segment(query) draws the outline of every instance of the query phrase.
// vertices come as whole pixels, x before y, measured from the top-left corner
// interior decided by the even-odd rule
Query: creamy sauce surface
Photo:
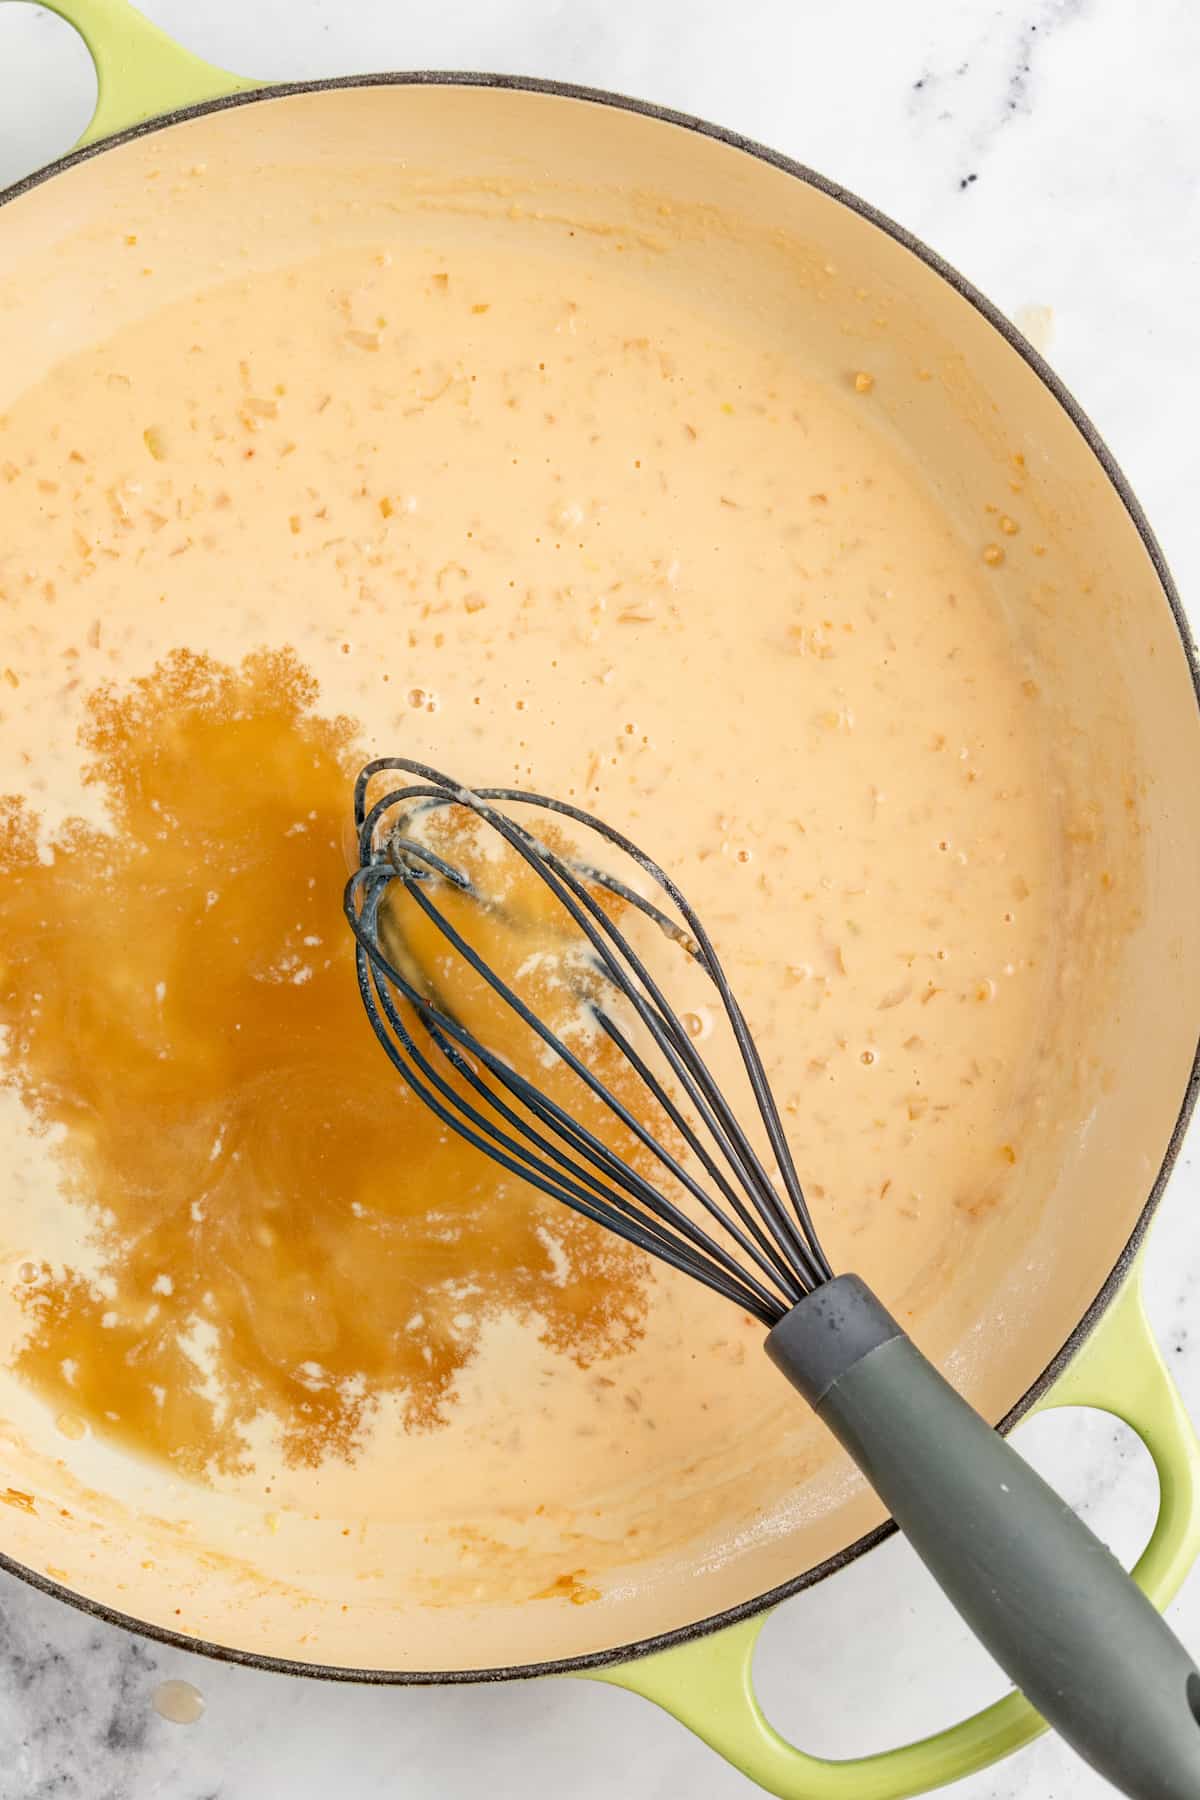
[[[325,1506],[451,1519],[487,1501],[534,1539],[588,1514],[594,1541],[563,1593],[591,1598],[590,1570],[676,1541],[744,1499],[781,1397],[752,1322],[458,1150],[398,1088],[360,1012],[341,904],[350,777],[365,755],[402,751],[481,783],[522,783],[578,801],[637,838],[680,879],[718,942],[776,1084],[795,1155],[835,1267],[858,1267],[905,1317],[1017,1202],[1031,1067],[1053,971],[1060,876],[1036,693],[1005,620],[1004,544],[1022,529],[1019,490],[961,535],[879,424],[870,370],[824,376],[622,273],[413,240],[227,282],[63,363],[0,419],[0,784],[9,795],[0,852],[0,1019],[5,1029],[1,1206],[8,1348],[71,1440],[106,1435],[262,1505]]]

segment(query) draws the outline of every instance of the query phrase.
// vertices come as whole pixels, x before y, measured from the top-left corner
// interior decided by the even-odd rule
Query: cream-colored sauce
[[[854,363],[831,375],[755,342],[754,333],[609,266],[565,267],[524,244],[506,254],[398,237],[212,287],[67,360],[11,405],[0,426],[1,782],[39,812],[43,844],[74,814],[103,819],[103,788],[81,786],[77,732],[99,683],[128,684],[182,646],[236,667],[250,650],[288,646],[319,681],[318,715],[351,714],[364,750],[420,756],[475,783],[522,782],[585,804],[639,840],[678,877],[716,938],[775,1081],[799,1167],[834,1267],[861,1269],[903,1319],[1035,1196],[1021,1193],[1021,1155],[1062,896],[1038,697],[1006,622],[1004,546],[1022,531],[1020,484],[960,533],[876,417],[878,386]],[[722,1528],[751,1533],[827,1450],[759,1354],[760,1331],[722,1302],[667,1272],[649,1282],[643,1334],[586,1364],[540,1338],[537,1319],[488,1311],[440,1425],[404,1430],[404,1390],[383,1397],[366,1442],[310,1465],[280,1461],[278,1421],[264,1413],[246,1422],[244,1466],[210,1473],[271,1534],[290,1513],[397,1518],[458,1549],[422,1598],[590,1597],[609,1572]],[[17,1295],[29,1261],[99,1273],[114,1250],[88,1241],[87,1195],[60,1191],[72,1144],[31,1136],[12,1038],[0,1202],[7,1287]],[[788,1461],[764,1488],[762,1445],[788,1418]],[[563,1267],[549,1247],[540,1271],[549,1312]],[[28,1330],[28,1313],[10,1303],[4,1321],[13,1351]],[[78,1414],[58,1400],[51,1415],[72,1441]],[[315,852],[342,875],[342,845],[320,843]],[[420,1307],[420,1295],[396,1293],[397,1318]]]

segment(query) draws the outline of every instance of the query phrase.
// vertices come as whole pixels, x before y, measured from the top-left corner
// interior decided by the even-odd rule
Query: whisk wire
[[[403,1079],[439,1119],[512,1173],[714,1289],[770,1325],[833,1273],[817,1239],[765,1068],[708,934],[675,883],[647,854],[620,833],[567,802],[513,788],[466,789],[425,764],[385,757],[365,766],[356,782],[354,804],[360,866],[347,883],[344,910],[355,935],[360,993],[377,1036]],[[687,1102],[689,1114],[607,1008],[592,994],[580,996],[591,1017],[635,1074],[694,1157],[719,1199],[473,947],[430,896],[437,878],[493,907],[464,871],[409,832],[414,819],[427,811],[464,807],[499,834],[557,900],[591,949],[594,968],[630,1006]],[[749,1267],[555,1100],[465,1027],[395,966],[380,941],[380,912],[396,882],[447,944],[554,1058],[561,1061],[753,1265]],[[595,891],[612,893],[682,946],[716,988],[769,1145],[786,1203],[693,1040],[634,945]],[[550,848],[499,807],[514,804],[537,808],[589,830],[626,856],[655,882],[685,924],[603,868]],[[434,1048],[462,1085],[447,1080],[414,1038],[396,997],[412,1008]],[[386,770],[417,778],[367,804],[371,781]]]
[[[679,1079],[688,1082],[689,1095],[725,1156],[741,1173],[783,1252],[799,1260],[814,1286],[822,1278],[811,1269],[808,1247],[780,1205],[771,1181],[706,1063],[631,944],[560,860],[548,851],[547,855],[577,897],[611,938],[652,996],[652,1008],[639,1004],[639,997],[621,984]],[[620,965],[602,949],[605,967],[617,981],[621,977]],[[719,964],[710,948],[703,964],[711,979]],[[731,1201],[748,1225],[753,1217],[736,1197]],[[565,902],[573,917],[579,917],[574,907]]]
[[[715,1259],[725,1274],[719,1289],[765,1319],[777,1315],[778,1298],[738,1264],[728,1251],[562,1109],[434,1007],[385,956],[366,953],[360,937],[359,986],[373,1026],[394,1065],[417,1094],[441,1119],[504,1165],[579,1211],[581,1198],[593,1209],[599,1200],[652,1237],[654,1243],[637,1238],[643,1247],[662,1255],[704,1280],[704,1265],[693,1252],[681,1263],[676,1242],[620,1194],[565,1155],[552,1139],[541,1136],[480,1079],[451,1038],[461,1039],[512,1095],[673,1230],[687,1238],[700,1255]],[[488,1105],[593,1192],[587,1195],[501,1131],[440,1076],[418,1048],[388,989],[393,985],[414,1007],[442,1054]],[[396,1052],[387,1025],[442,1099],[435,1099]],[[445,1101],[504,1149],[501,1155],[447,1111]],[[629,1229],[608,1214],[589,1210],[588,1215],[629,1237]],[[375,921],[365,908],[360,927],[369,934]],[[780,1285],[779,1275],[756,1258],[763,1270]],[[376,995],[366,979],[368,967]]]
[[[601,1008],[595,1008],[595,1016],[601,1028],[625,1057],[688,1145],[770,1262],[777,1278],[790,1296],[796,1284],[777,1244],[760,1226],[753,1213],[744,1203],[686,1116],[676,1104],[665,1087],[628,1038]],[[755,1255],[749,1245],[743,1245],[748,1254]],[[730,1229],[728,1221],[723,1221],[726,1229]]]
[[[785,1265],[769,1270],[742,1234],[735,1231],[705,1189],[576,1053],[534,1012],[462,936],[414,881],[407,889],[424,914],[497,995],[588,1088],[615,1117],[740,1245],[790,1296],[795,1282]],[[624,1186],[638,1178],[628,1164],[558,1104],[446,1015],[438,1016],[438,1025],[483,1061],[494,1077],[516,1098],[578,1145],[586,1143],[588,1153]],[[656,1212],[669,1205],[649,1184],[643,1184],[642,1200]],[[684,1214],[671,1206],[672,1223],[693,1237],[701,1230]],[[724,1258],[727,1253],[706,1234],[701,1234],[706,1248]],[[415,1003],[426,1018],[428,1002],[417,995]],[[740,1267],[730,1259],[730,1268]]]
[[[550,870],[567,880],[578,899],[618,941],[622,953],[674,1029],[674,1033],[690,1063],[693,1077],[703,1083],[746,1154],[759,1201],[779,1220],[778,1202],[771,1182],[719,1089],[637,953],[633,950],[555,852],[539,844],[526,829],[485,803],[495,799],[538,806],[597,832],[648,872],[677,906],[692,934],[692,954],[715,984],[728,1017],[780,1174],[808,1243],[789,1229],[791,1221],[780,1220],[791,1250],[805,1264],[812,1285],[832,1278],[832,1269],[822,1254],[761,1058],[707,932],[672,879],[647,854],[620,833],[567,802],[517,789],[488,788],[470,791],[459,789],[454,797],[467,804],[496,829],[553,890],[603,958],[609,974],[624,988],[627,979],[565,896],[547,877]],[[684,937],[661,912],[627,886],[596,870],[588,870],[599,882],[639,908],[673,936]],[[421,789],[422,798],[445,801],[445,791]],[[387,811],[387,798],[373,808],[373,818]],[[383,766],[401,766],[403,759],[394,759]]]
[[[453,1095],[458,1111],[469,1119],[477,1120],[486,1136],[479,1136],[454,1115],[392,1054],[393,1063],[425,1104],[457,1133],[520,1178],[594,1222],[619,1233],[649,1253],[659,1257],[741,1305],[767,1323],[774,1314],[739,1283],[711,1271],[706,1263],[675,1243],[668,1233],[656,1229],[632,1208],[623,1207],[615,1196],[608,1206],[568,1181],[553,1177],[545,1165],[499,1131],[470,1106],[461,1104]],[[453,1093],[439,1080],[431,1066],[414,1045],[413,1060],[428,1073],[433,1084],[445,1093]],[[625,1218],[618,1219],[617,1207]]]

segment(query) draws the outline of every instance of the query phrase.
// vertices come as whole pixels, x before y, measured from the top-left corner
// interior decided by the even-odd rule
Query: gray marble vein
[[[1004,7],[980,16],[977,9],[965,8],[958,14],[956,41],[939,45],[912,82],[908,110],[913,132],[933,134],[947,151],[946,178],[964,194],[979,181],[982,167],[999,133],[1031,114],[1044,82],[1040,73],[1045,49],[1052,38],[1084,16],[1086,0],[1046,0],[1042,7],[1018,14]]]

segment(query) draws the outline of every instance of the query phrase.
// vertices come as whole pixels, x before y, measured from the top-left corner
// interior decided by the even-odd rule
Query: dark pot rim
[[[463,71],[411,71],[267,84],[164,113],[65,155],[0,192],[0,207],[77,165],[131,141],[214,112],[303,94],[343,89],[436,86],[506,90],[559,97],[628,112],[689,131],[742,152],[793,177],[843,205],[914,255],[975,309],[1025,361],[1074,424],[1114,489],[1145,547],[1174,619],[1200,708],[1200,664],[1178,592],[1155,535],[1128,482],[1100,434],[1057,375],[1008,318],[953,267],[911,233],[853,193],[802,164],[755,141],[685,113],[599,89],[545,79]],[[88,1615],[164,1645],[227,1663],[276,1673],[350,1683],[389,1686],[456,1685],[595,1671],[692,1641],[766,1611],[829,1577],[896,1532],[890,1520],[819,1564],[756,1597],[701,1620],[616,1647],[571,1657],[483,1669],[436,1671],[361,1670],[243,1651],[140,1620],[77,1593],[0,1551],[0,1569]],[[1126,1243],[1101,1288],[1056,1355],[997,1427],[1006,1435],[1045,1394],[1088,1337],[1129,1274],[1175,1164],[1200,1090],[1200,1035],[1182,1103],[1158,1173]]]

